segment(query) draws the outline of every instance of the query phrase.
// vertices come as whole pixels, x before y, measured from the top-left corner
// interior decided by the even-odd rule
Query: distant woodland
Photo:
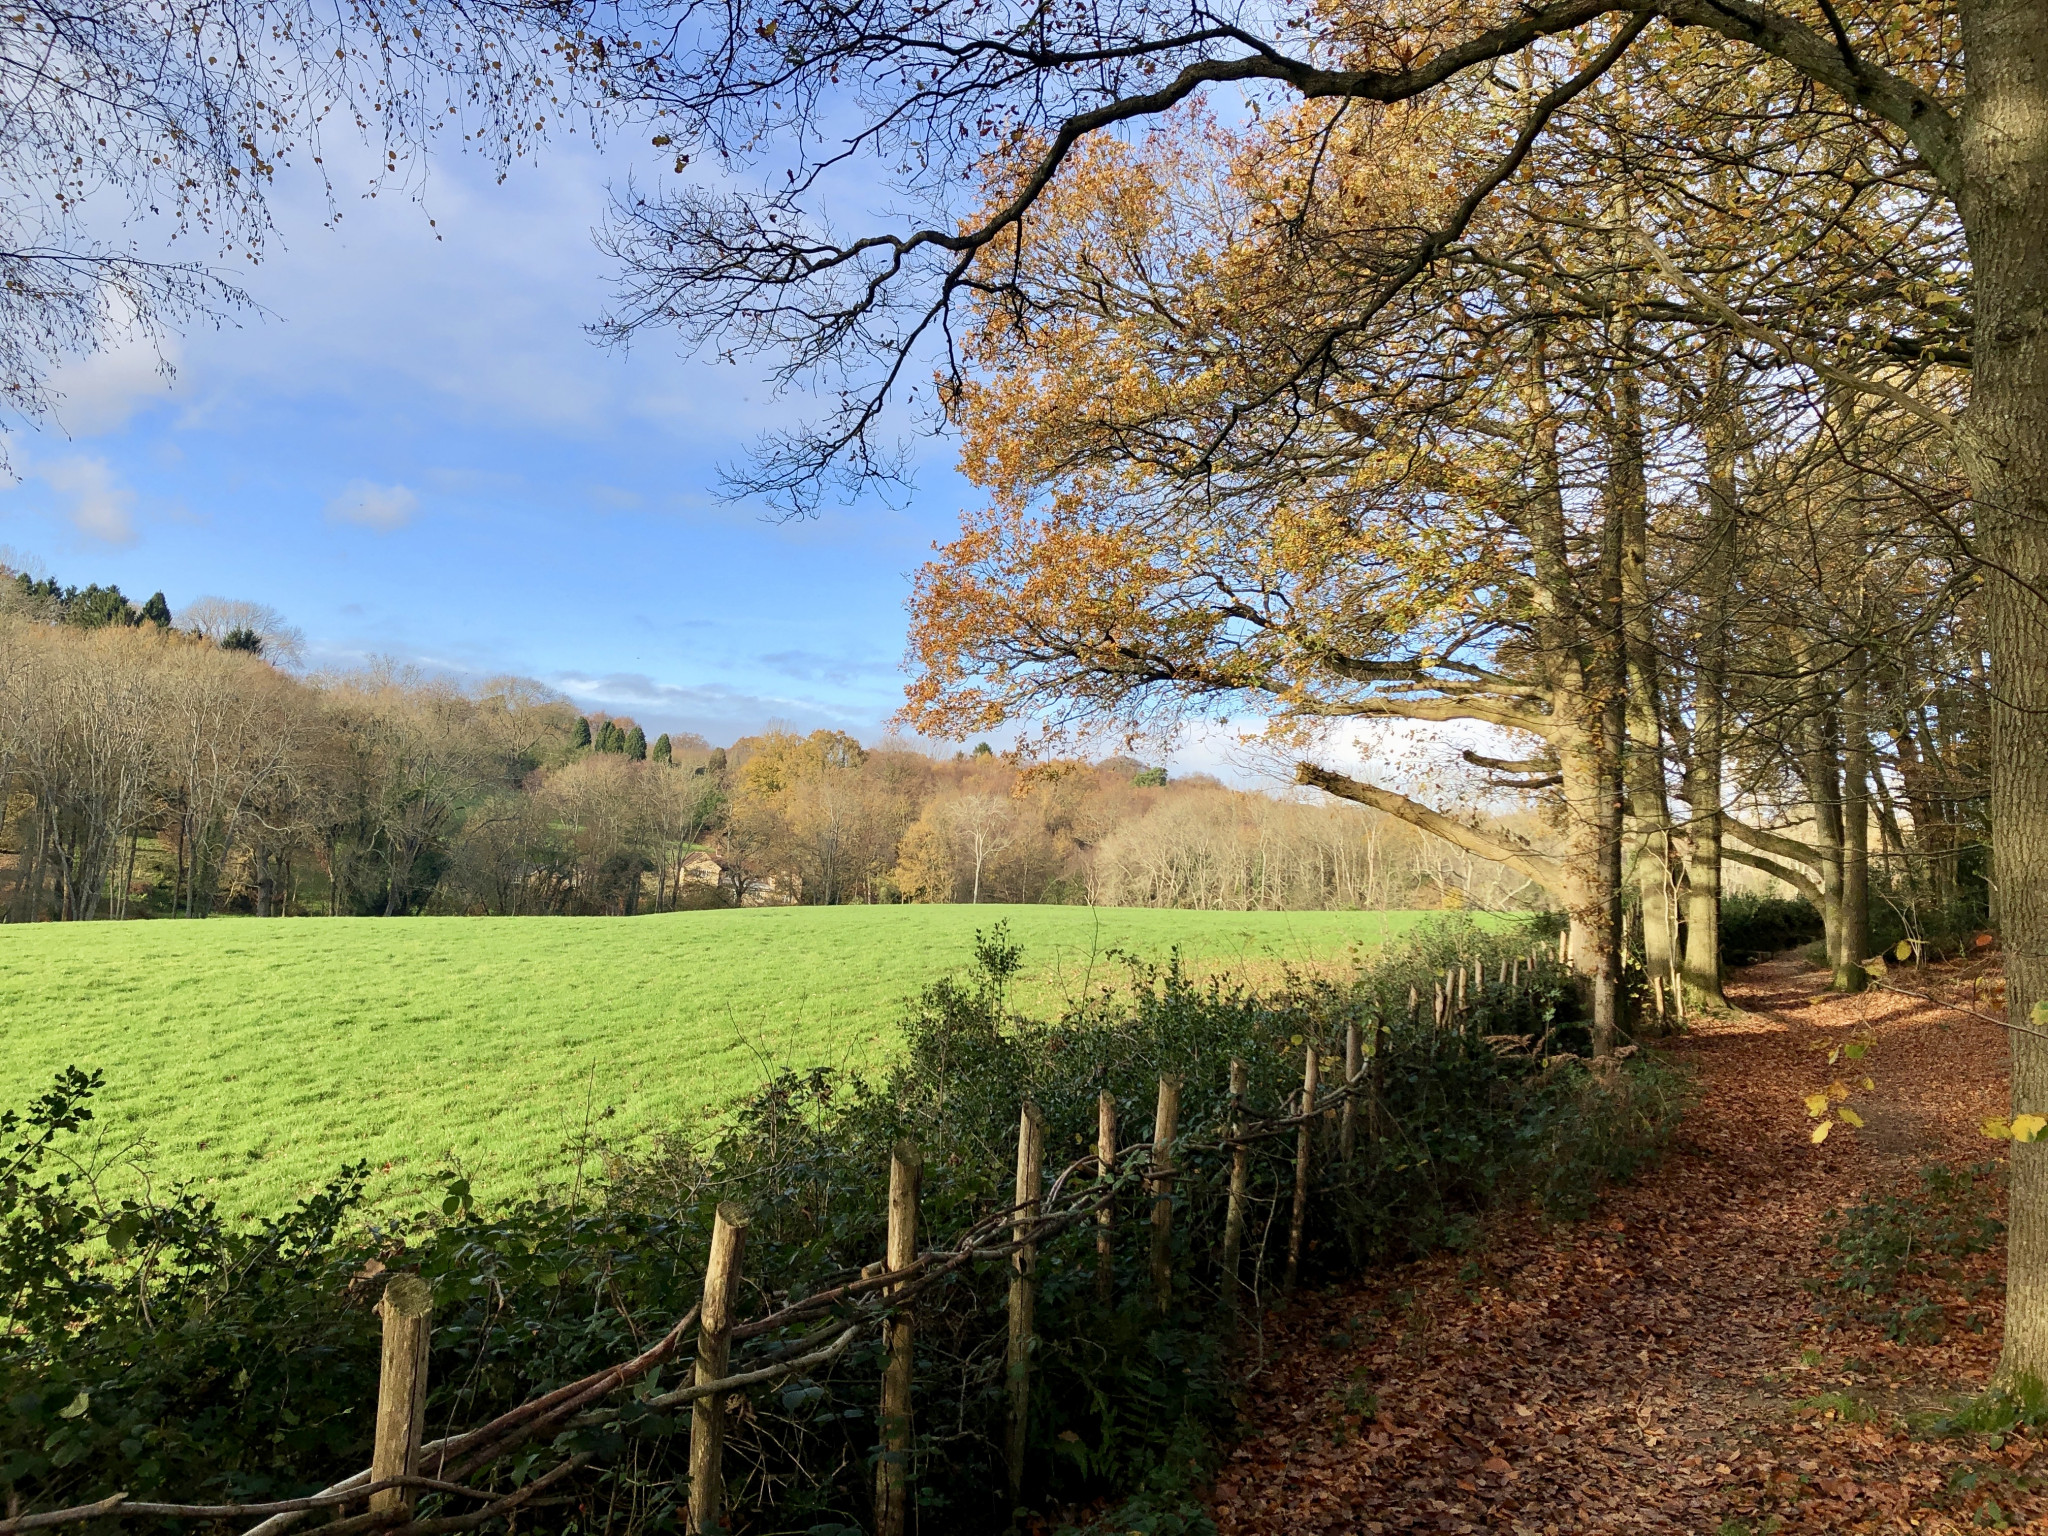
[[[831,732],[770,732],[716,747],[694,735],[653,736],[628,717],[583,714],[567,699],[530,679],[500,678],[470,686],[389,666],[342,674],[301,673],[274,664],[300,654],[300,636],[264,606],[203,598],[174,616],[160,593],[138,604],[111,587],[68,588],[6,572],[0,605],[0,912],[10,922],[208,915],[619,914],[759,903],[1050,902],[1243,910],[1517,905],[1535,894],[1522,876],[1366,807],[1286,801],[1118,758],[1017,764],[983,746],[947,757]]]

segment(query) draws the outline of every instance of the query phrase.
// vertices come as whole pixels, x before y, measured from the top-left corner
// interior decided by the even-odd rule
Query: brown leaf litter
[[[1591,1221],[1549,1228],[1522,1216],[1499,1223],[1475,1257],[1444,1255],[1313,1296],[1269,1320],[1266,1367],[1252,1380],[1243,1437],[1229,1453],[1208,1497],[1221,1536],[1293,1532],[1678,1532],[1717,1535],[2048,1530],[2048,1462],[2033,1431],[2003,1437],[1932,1433],[1927,1426],[1948,1404],[1983,1388],[1998,1357],[2002,1252],[1983,1255],[1942,1295],[1948,1322],[1939,1343],[1892,1343],[1872,1324],[1830,1325],[1806,1280],[1824,1272],[1825,1213],[1872,1193],[1907,1190],[1925,1162],[1965,1165],[2000,1156],[1977,1126],[2006,1110],[2008,1051],[2000,1028],[1898,994],[1829,995],[1825,973],[1785,959],[1739,972],[1728,992],[1739,1014],[1700,1021],[1671,1049],[1696,1072],[1700,1096],[1670,1154],[1633,1186],[1612,1192]],[[1876,1087],[1855,1097],[1867,1123],[1813,1146],[1801,1097],[1830,1082],[1825,1049],[1855,1036],[1876,1042],[1864,1063]],[[1967,1003],[1982,963],[1895,975],[1893,980]]]

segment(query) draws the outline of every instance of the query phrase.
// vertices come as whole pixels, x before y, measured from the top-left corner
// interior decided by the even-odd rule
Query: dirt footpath
[[[1806,1280],[1824,1272],[1824,1214],[1873,1192],[1908,1189],[1925,1162],[1969,1165],[2000,1155],[1977,1125],[2006,1107],[2006,1048],[2001,1030],[1897,995],[1822,996],[1826,975],[1784,960],[1748,970],[1729,991],[1742,1016],[1701,1023],[1675,1050],[1696,1068],[1701,1096],[1671,1155],[1638,1186],[1613,1193],[1593,1221],[1546,1230],[1521,1220],[1498,1227],[1476,1259],[1448,1255],[1309,1300],[1268,1327],[1269,1366],[1253,1382],[1244,1422],[1269,1427],[1239,1443],[1216,1480],[1209,1503],[1222,1536],[1277,1532],[1510,1531],[1530,1536],[1599,1531],[1710,1533],[2048,1531],[2048,1456],[2036,1459],[2037,1436],[1931,1435],[1928,1422],[1989,1377],[1999,1340],[1998,1251],[1972,1261],[1954,1285],[1933,1287],[1949,1319],[1940,1342],[1899,1344],[1864,1322],[1830,1329]],[[1868,1124],[1812,1145],[1801,1097],[1830,1081],[1826,1045],[1854,1036],[1875,1037],[1866,1067],[1876,1089],[1855,1099]],[[1949,967],[1922,982],[1939,996],[1967,999],[1967,970]]]

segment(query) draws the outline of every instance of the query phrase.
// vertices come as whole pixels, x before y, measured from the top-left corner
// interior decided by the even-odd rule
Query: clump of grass
[[[1815,1413],[1845,1423],[1873,1423],[1879,1416],[1876,1409],[1856,1393],[1843,1390],[1831,1390],[1801,1402],[1797,1407],[1803,1412]]]
[[[1931,1427],[1936,1434],[1980,1434],[1992,1437],[1994,1450],[2006,1435],[2023,1428],[2037,1428],[2048,1423],[2048,1389],[2038,1378],[2028,1375],[2011,1384],[1994,1386],[1981,1393],[1957,1400],[1948,1413],[1936,1419]]]

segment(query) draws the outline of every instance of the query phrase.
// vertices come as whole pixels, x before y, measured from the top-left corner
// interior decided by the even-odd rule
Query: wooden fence
[[[1179,1132],[1180,1080],[1159,1078],[1152,1140],[1119,1147],[1114,1096],[1099,1097],[1097,1147],[1044,1183],[1044,1116],[1028,1098],[1020,1108],[1014,1202],[985,1215],[947,1248],[918,1249],[921,1164],[915,1144],[894,1146],[888,1170],[885,1257],[850,1280],[745,1323],[734,1317],[749,1225],[746,1211],[729,1203],[717,1207],[701,1297],[649,1350],[525,1402],[476,1429],[435,1441],[423,1441],[432,1298],[420,1277],[400,1271],[388,1282],[379,1306],[383,1341],[371,1466],[308,1497],[262,1503],[190,1505],[131,1500],[119,1492],[89,1505],[0,1519],[1,1536],[120,1516],[226,1521],[257,1520],[243,1536],[280,1536],[312,1515],[364,1505],[364,1512],[320,1524],[321,1536],[375,1530],[393,1536],[441,1536],[512,1515],[589,1463],[593,1453],[575,1453],[510,1492],[475,1487],[474,1475],[542,1435],[605,1423],[620,1412],[606,1403],[678,1356],[695,1330],[691,1384],[639,1400],[645,1409],[691,1407],[688,1528],[696,1536],[728,1531],[721,1459],[730,1397],[749,1388],[821,1369],[844,1355],[864,1329],[880,1327],[885,1342],[873,1498],[875,1536],[903,1536],[909,1507],[913,1355],[918,1297],[968,1265],[991,1262],[1008,1264],[1004,1458],[1008,1493],[1015,1504],[1026,1474],[1038,1246],[1085,1222],[1096,1224],[1097,1294],[1112,1297],[1112,1238],[1119,1196],[1139,1191],[1149,1206],[1151,1288],[1159,1311],[1171,1309],[1175,1284],[1172,1243],[1178,1154],[1197,1149],[1231,1154],[1220,1267],[1234,1344],[1251,1287],[1241,1273],[1250,1199],[1249,1150],[1259,1142],[1294,1136],[1293,1180],[1281,1291],[1290,1295],[1297,1284],[1307,1221],[1316,1125],[1335,1117],[1338,1158],[1355,1157],[1361,1107],[1369,1138],[1380,1135],[1381,1039],[1367,1040],[1355,1018],[1347,1027],[1339,1083],[1323,1089],[1324,1054],[1312,1041],[1303,1047],[1302,1087],[1289,1112],[1255,1119],[1245,1112],[1245,1063],[1231,1062],[1229,1107],[1218,1140],[1194,1143]],[[1453,965],[1434,981],[1428,1017],[1439,1030],[1467,1024],[1488,983],[1483,961]],[[1568,939],[1498,961],[1497,995],[1511,996],[1533,986],[1545,968],[1568,963]],[[799,1327],[807,1330],[736,1373],[729,1369],[734,1346]],[[427,1493],[474,1505],[459,1513],[418,1518],[415,1504]],[[1497,1037],[1500,1045],[1541,1051],[1547,1039]],[[1409,989],[1409,1023],[1423,1019],[1420,989]]]

